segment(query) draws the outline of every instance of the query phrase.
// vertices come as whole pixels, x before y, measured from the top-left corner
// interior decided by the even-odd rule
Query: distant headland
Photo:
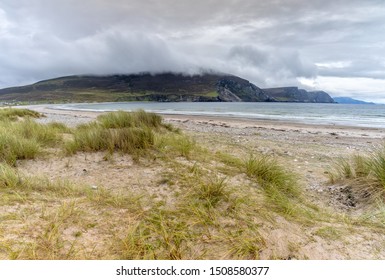
[[[42,81],[29,85],[0,89],[0,102],[46,102],[50,103],[87,102],[113,102],[136,101],[179,102],[185,101],[194,102],[289,102],[312,103],[335,103],[332,97],[324,91],[308,91],[294,87],[286,87],[262,89],[245,79],[232,75],[226,74],[208,73],[197,75],[189,75],[178,73],[162,73],[158,74],[140,73],[139,74],[98,76],[94,75],[81,75],[61,77]]]

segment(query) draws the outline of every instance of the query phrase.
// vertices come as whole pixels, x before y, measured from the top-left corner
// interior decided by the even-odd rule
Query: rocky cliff
[[[271,99],[277,102],[291,102],[312,103],[335,103],[333,99],[330,95],[323,91],[311,91],[309,92],[303,89],[299,89],[298,87],[282,87],[278,88],[267,88],[262,90],[267,94]]]
[[[264,91],[248,81],[235,76],[225,76],[218,80],[216,85],[216,89],[218,93],[218,101],[231,101],[235,102],[239,101],[246,102],[267,102],[272,100]]]

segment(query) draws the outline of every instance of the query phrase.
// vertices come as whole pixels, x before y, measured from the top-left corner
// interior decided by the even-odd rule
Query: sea
[[[163,102],[116,102],[114,103],[84,103],[72,104],[50,105],[51,108],[57,109],[104,112],[121,110],[128,111],[143,110],[162,114],[183,115],[220,116],[236,118],[242,118],[262,120],[286,121],[309,124],[340,125],[379,128],[385,128],[385,104],[378,105],[370,104],[341,104],[319,103],[275,103],[253,102]]]

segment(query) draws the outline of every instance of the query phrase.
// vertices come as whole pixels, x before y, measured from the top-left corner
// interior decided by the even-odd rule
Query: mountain
[[[267,94],[273,99],[278,102],[291,102],[312,103],[334,103],[334,100],[326,92],[322,91],[311,91],[309,92],[303,89],[299,89],[298,87],[281,87],[277,88],[267,88],[262,90]]]
[[[63,77],[41,81],[31,85],[0,89],[0,101],[15,102],[105,102],[134,101],[156,101],[160,102],[181,101],[206,102],[273,102],[277,101],[294,102],[334,102],[327,93],[314,93],[294,88],[287,88],[289,92],[298,92],[299,94],[289,94],[285,99],[281,98],[279,93],[271,89],[264,90],[244,79],[233,75],[208,73],[200,75],[186,75],[175,73],[163,73],[159,74],[141,73],[140,74],[96,76],[88,75]]]
[[[192,75],[186,75],[171,73],[154,74],[142,73],[143,74],[96,76],[73,76],[63,77],[42,81],[31,85],[9,88],[0,90],[0,100],[5,101],[33,101],[78,102],[91,102],[96,101],[100,102],[137,101],[159,101],[163,102],[174,101],[268,101],[269,97],[265,95],[262,90],[249,82],[236,76],[216,74]]]
[[[376,104],[372,102],[367,102],[359,100],[354,99],[349,97],[333,97],[334,101],[341,104]]]

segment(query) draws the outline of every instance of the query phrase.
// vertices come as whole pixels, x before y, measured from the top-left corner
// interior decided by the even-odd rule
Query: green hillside
[[[323,92],[323,98],[318,98],[319,94],[297,89],[294,95],[286,92],[268,89],[263,90],[246,80],[232,75],[207,73],[200,75],[189,75],[174,73],[164,73],[158,74],[140,73],[142,74],[96,76],[88,75],[63,77],[41,81],[30,85],[0,89],[0,102],[43,102],[47,103],[88,102],[112,102],[135,101],[178,102],[182,101],[197,102],[295,102],[333,102],[329,95]]]

